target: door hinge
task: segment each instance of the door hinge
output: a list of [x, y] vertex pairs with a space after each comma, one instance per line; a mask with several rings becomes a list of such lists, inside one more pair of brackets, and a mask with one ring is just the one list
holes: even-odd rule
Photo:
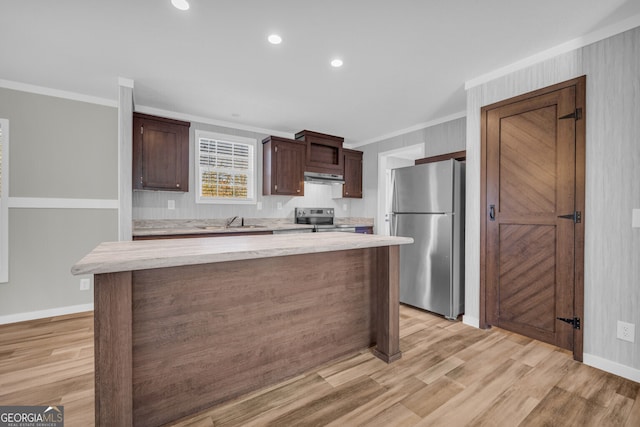
[[575, 329], [579, 330], [581, 327], [581, 322], [579, 317], [569, 318], [556, 317], [558, 321], [559, 320], [569, 324], [572, 325], [573, 329]]
[[579, 211], [575, 211], [575, 212], [571, 214], [563, 215], [558, 216], [558, 218], [568, 219], [572, 219], [576, 224], [579, 223], [581, 223], [581, 212]]
[[278, 146], [276, 145], [274, 148], [274, 152], [276, 152], [277, 154], [278, 150]]
[[572, 119], [578, 120], [582, 119], [582, 108], [576, 108], [574, 112], [558, 118], [561, 119], [569, 119], [574, 118]]
[[143, 130], [144, 128], [142, 125], [140, 128], [141, 132], [139, 133], [143, 134]]
[[275, 192], [276, 191], [278, 190], [278, 186], [276, 184], [274, 187]]

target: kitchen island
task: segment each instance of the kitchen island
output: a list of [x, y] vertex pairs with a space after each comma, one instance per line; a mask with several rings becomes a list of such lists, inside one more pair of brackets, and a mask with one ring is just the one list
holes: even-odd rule
[[285, 380], [343, 355], [356, 352], [374, 345], [373, 354], [388, 363], [400, 358], [398, 285], [399, 245], [413, 243], [409, 238], [343, 233], [291, 234], [103, 243], [71, 268], [74, 274], [94, 274], [95, 362], [96, 425], [161, 425], [245, 393]]

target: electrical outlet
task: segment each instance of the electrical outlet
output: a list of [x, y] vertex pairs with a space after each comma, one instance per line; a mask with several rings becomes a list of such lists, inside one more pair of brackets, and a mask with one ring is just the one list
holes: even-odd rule
[[346, 211], [348, 210], [348, 206], [347, 204], [343, 204], [343, 210]]
[[257, 211], [262, 210], [262, 202], [257, 202], [256, 207], [256, 209], [259, 210]]
[[90, 279], [88, 278], [82, 278], [84, 279], [80, 279], [80, 290], [82, 291], [91, 289], [90, 288]]
[[277, 210], [282, 210], [283, 208], [282, 202], [277, 202]]
[[175, 200], [168, 200], [168, 209], [171, 210], [175, 210]]
[[633, 343], [635, 339], [635, 324], [619, 321], [617, 323], [617, 338], [626, 341]]

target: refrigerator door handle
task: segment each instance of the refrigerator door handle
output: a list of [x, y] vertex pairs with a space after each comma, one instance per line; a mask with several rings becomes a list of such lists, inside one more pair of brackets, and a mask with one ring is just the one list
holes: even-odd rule
[[392, 197], [391, 198], [391, 211], [395, 212], [396, 210], [397, 212], [397, 202], [396, 197], [397, 199], [396, 178], [396, 170], [392, 168], [391, 172], [390, 187]]
[[393, 236], [397, 236], [397, 227], [398, 227], [396, 214], [394, 213], [389, 213], [390, 223], [390, 235]]

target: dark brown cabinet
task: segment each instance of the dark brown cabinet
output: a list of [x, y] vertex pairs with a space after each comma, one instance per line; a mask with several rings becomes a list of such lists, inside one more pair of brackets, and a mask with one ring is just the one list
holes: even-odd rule
[[189, 177], [189, 131], [190, 123], [133, 112], [133, 189], [176, 191], [187, 192]]
[[296, 140], [303, 141], [306, 145], [306, 152], [305, 171], [321, 173], [342, 174], [344, 169], [343, 147], [344, 138], [320, 133], [307, 130], [299, 131], [295, 136]]
[[306, 147], [304, 143], [294, 140], [273, 136], [263, 139], [263, 195], [281, 195], [304, 196], [304, 189], [305, 151]]
[[347, 198], [362, 198], [362, 171], [363, 173], [362, 163], [363, 153], [359, 151], [345, 149], [343, 150], [344, 156], [344, 177], [345, 183], [343, 186], [343, 192], [342, 197]]

